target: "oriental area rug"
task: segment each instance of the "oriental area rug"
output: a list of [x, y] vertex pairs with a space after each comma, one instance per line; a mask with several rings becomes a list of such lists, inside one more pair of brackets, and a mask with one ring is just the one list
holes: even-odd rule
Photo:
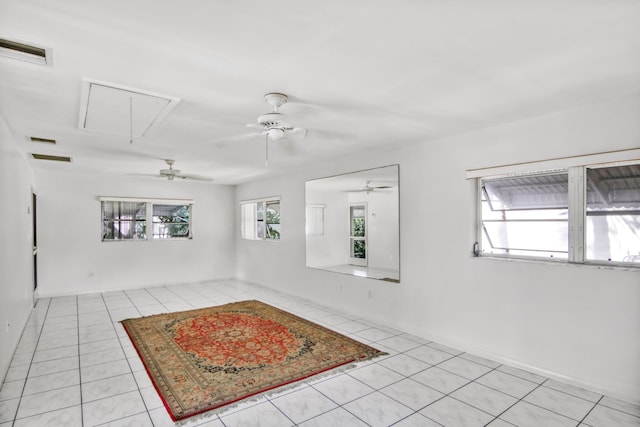
[[287, 312], [258, 301], [252, 300], [187, 311], [123, 320], [122, 323], [144, 364], [171, 417], [175, 421], [216, 409], [265, 392], [353, 362], [365, 360], [383, 354], [378, 350]]

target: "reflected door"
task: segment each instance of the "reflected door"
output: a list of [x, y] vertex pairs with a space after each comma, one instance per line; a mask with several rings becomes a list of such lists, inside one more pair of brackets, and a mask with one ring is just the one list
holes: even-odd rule
[[360, 266], [367, 266], [367, 227], [366, 218], [367, 208], [366, 204], [350, 204], [349, 208], [350, 230], [349, 242], [350, 250], [349, 264]]

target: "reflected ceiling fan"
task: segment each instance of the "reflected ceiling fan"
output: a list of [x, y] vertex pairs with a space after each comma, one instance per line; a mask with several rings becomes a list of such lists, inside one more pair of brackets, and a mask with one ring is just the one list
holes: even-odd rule
[[180, 179], [187, 180], [208, 181], [212, 181], [213, 179], [209, 177], [197, 175], [182, 174], [180, 170], [174, 169], [173, 170], [173, 166], [176, 160], [170, 159], [166, 159], [164, 160], [169, 167], [168, 169], [162, 169], [159, 171], [159, 175], [150, 175], [152, 176], [165, 178], [171, 181], [177, 178]]
[[342, 192], [363, 192], [367, 193], [372, 192], [378, 190], [393, 188], [395, 185], [389, 185], [386, 183], [370, 181], [367, 181], [365, 186], [357, 189], [343, 190]]

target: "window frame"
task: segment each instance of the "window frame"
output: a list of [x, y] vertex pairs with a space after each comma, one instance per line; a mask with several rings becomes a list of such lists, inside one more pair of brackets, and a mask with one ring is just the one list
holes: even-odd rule
[[[539, 261], [555, 263], [601, 267], [607, 267], [630, 270], [640, 270], [640, 263], [616, 261], [588, 259], [586, 246], [587, 238], [587, 169], [606, 168], [629, 165], [640, 165], [640, 160], [635, 160], [617, 161], [613, 162], [573, 165], [561, 168], [532, 170], [520, 172], [481, 175], [474, 171], [474, 180], [476, 188], [475, 219], [475, 241], [473, 251], [473, 256], [481, 258], [494, 258], [527, 261]], [[493, 253], [487, 254], [483, 253], [482, 243], [484, 231], [482, 213], [483, 181], [489, 179], [523, 176], [541, 175], [564, 172], [568, 174], [568, 255], [566, 259], [528, 255], [498, 254]]]
[[[280, 196], [272, 196], [258, 199], [244, 200], [240, 202], [240, 235], [242, 240], [255, 241], [269, 241], [278, 242], [283, 238], [280, 229], [278, 238], [272, 238], [268, 237], [267, 229], [269, 224], [275, 224], [268, 222], [267, 213], [267, 206], [270, 204], [278, 204], [280, 207], [280, 213], [282, 208]], [[249, 205], [256, 205], [252, 210], [253, 215], [249, 219], [252, 223], [251, 233], [246, 232], [247, 221], [245, 219], [245, 206]], [[258, 206], [262, 206], [263, 219], [258, 218]], [[259, 235], [258, 225], [259, 223], [263, 224], [262, 236]], [[277, 224], [281, 226], [281, 219]]]
[[[193, 206], [195, 202], [189, 199], [157, 199], [141, 198], [119, 197], [97, 197], [100, 204], [100, 238], [101, 242], [131, 242], [162, 241], [193, 240]], [[145, 203], [145, 238], [131, 239], [104, 239], [104, 226], [103, 207], [105, 202], [115, 202], [120, 203], [124, 202]], [[153, 228], [156, 223], [153, 221], [154, 215], [154, 205], [188, 206], [189, 212], [189, 232], [187, 236], [176, 237], [154, 238]]]

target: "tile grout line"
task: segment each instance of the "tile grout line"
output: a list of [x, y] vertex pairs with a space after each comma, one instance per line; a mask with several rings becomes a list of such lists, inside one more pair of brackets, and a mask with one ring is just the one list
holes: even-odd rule
[[[145, 412], [152, 425], [154, 425], [149, 409], [141, 391], [140, 385], [137, 380], [128, 357], [124, 349], [120, 335], [118, 333], [117, 329], [107, 305], [105, 301], [105, 306], [114, 331], [116, 335], [120, 348], [125, 356], [125, 360], [130, 371], [129, 374], [132, 376], [137, 388], [138, 393], [143, 404], [145, 409]], [[128, 294], [124, 291], [126, 298], [132, 303], [134, 307], [141, 317], [142, 315], [137, 305], [133, 301]], [[111, 420], [109, 421], [102, 424], [110, 423], [117, 420]], [[125, 419], [132, 415], [130, 415], [119, 419]], [[128, 333], [126, 336], [128, 337]]]
[[[547, 380], [546, 378], [545, 380], [530, 391], [524, 395], [511, 405], [495, 417], [495, 418], [492, 422], [499, 418], [501, 416], [514, 406], [523, 401], [529, 395], [542, 386]], [[546, 408], [541, 408], [551, 412], [556, 413]], [[525, 402], [528, 403], [530, 402]], [[533, 405], [536, 406], [538, 405]]]
[[[560, 413], [546, 407], [530, 402], [526, 401], [524, 402], [531, 405], [547, 411], [552, 413], [574, 421], [578, 421], [578, 426], [582, 422], [570, 417], [570, 416]], [[534, 391], [541, 387], [544, 387], [551, 390], [579, 399], [583, 400], [586, 402], [592, 403], [594, 402], [575, 396], [544, 386], [544, 385], [549, 379], [547, 378], [537, 387], [521, 399], [522, 400]], [[587, 415], [597, 406], [597, 402], [588, 412]], [[599, 402], [604, 396], [603, 396], [597, 401]]]
[[78, 297], [76, 294], [76, 312], [77, 324], [78, 340], [77, 344], [78, 364], [79, 383], [80, 401], [80, 413], [81, 417], [80, 418], [81, 426], [84, 426], [84, 407], [83, 402], [82, 383], [83, 385], [82, 378], [81, 359], [80, 348], [81, 350], [80, 341], [80, 323], [79, 306]]
[[[449, 397], [455, 400], [471, 407], [477, 410], [492, 416], [495, 416], [489, 413], [466, 402], [461, 401], [452, 396], [451, 395], [455, 392], [473, 383], [478, 379], [488, 374], [497, 370], [501, 365], [493, 368], [478, 377], [474, 379], [470, 380], [457, 374], [450, 372], [447, 369], [439, 368], [453, 375], [456, 375], [468, 380], [468, 382], [461, 386], [445, 394], [439, 398], [431, 402], [425, 406], [415, 412], [418, 413], [426, 408], [443, 399]], [[460, 355], [465, 353], [464, 352], [452, 357], [444, 360], [433, 366], [437, 366], [445, 362], [453, 359], [460, 356]], [[432, 421], [436, 421], [426, 416], [425, 417]], [[493, 422], [496, 417], [489, 422]], [[426, 387], [433, 388], [428, 386]], [[435, 389], [433, 390], [440, 391]]]
[[598, 399], [597, 403], [596, 401], [592, 407], [577, 424], [578, 426], [584, 423], [585, 420], [589, 415], [598, 405], [602, 400], [604, 397], [605, 396], [601, 396], [600, 399]]
[[[18, 412], [24, 396], [24, 394], [31, 369], [42, 333], [51, 304], [52, 300], [53, 299], [49, 298], [46, 309], [44, 315], [44, 319], [39, 329], [38, 336], [29, 364], [29, 367], [25, 375], [25, 381], [23, 385], [18, 404], [15, 411], [12, 423], [12, 426], [14, 426], [17, 420]], [[24, 329], [23, 329], [20, 340], [17, 342], [19, 343], [23, 336], [26, 329], [26, 324]], [[32, 311], [30, 319], [27, 323], [33, 319], [34, 310]], [[15, 356], [15, 352], [13, 358]]]
[[[419, 415], [431, 421], [433, 421], [428, 417], [419, 413], [419, 411], [429, 406], [446, 397], [450, 397], [455, 400], [485, 413], [485, 411], [469, 403], [463, 401], [451, 395], [461, 389], [468, 386], [473, 383], [490, 389], [516, 399], [514, 403], [501, 412], [486, 424], [497, 423], [501, 421], [507, 422], [499, 418], [502, 416], [512, 408], [522, 402], [552, 413], [577, 423], [576, 425], [585, 425], [584, 422], [591, 413], [599, 406], [609, 408], [609, 406], [602, 403], [605, 396], [601, 394], [599, 398], [594, 404], [594, 401], [578, 396], [573, 393], [552, 388], [548, 377], [538, 384], [537, 380], [533, 381], [515, 373], [502, 371], [498, 370], [503, 366], [508, 366], [502, 364], [492, 368], [492, 367], [482, 363], [466, 359], [462, 356], [466, 353], [453, 354], [429, 345], [431, 343], [436, 343], [432, 341], [427, 343], [421, 342], [415, 342], [419, 346], [398, 352], [394, 352], [389, 356], [392, 357], [397, 356], [402, 354], [418, 361], [425, 363], [423, 359], [419, 359], [407, 353], [410, 351], [423, 346], [439, 351], [447, 353], [450, 357], [446, 359], [442, 360], [435, 364], [428, 364], [429, 366], [410, 375], [406, 375], [394, 369], [381, 364], [384, 361], [390, 358], [382, 358], [378, 361], [372, 361], [372, 363], [385, 368], [401, 376], [402, 378], [396, 381], [394, 381], [382, 387], [372, 389], [372, 391], [349, 401], [344, 404], [339, 404], [319, 390], [315, 388], [316, 384], [308, 384], [313, 389], [318, 392], [323, 396], [336, 404], [337, 406], [314, 416], [304, 422], [321, 417], [329, 412], [330, 412], [339, 408], [346, 411], [351, 415], [359, 420], [363, 421], [356, 415], [343, 406], [347, 404], [372, 394], [375, 392], [379, 392], [385, 396], [401, 405], [408, 406], [403, 402], [385, 394], [381, 390], [406, 379], [412, 379], [413, 376], [421, 372], [423, 372], [436, 366], [453, 375], [459, 376], [466, 379], [467, 378], [440, 366], [444, 363], [451, 360], [456, 359], [464, 360], [490, 369], [490, 370], [476, 378], [453, 390], [425, 406], [394, 422], [394, 424], [399, 423], [408, 418], [417, 415]], [[580, 421], [576, 421], [571, 417], [547, 408], [538, 404], [532, 403], [525, 400], [525, 399], [537, 390], [541, 389], [541, 387], [560, 393], [564, 395], [591, 403], [592, 405], [588, 412], [584, 415]], [[38, 333], [34, 341], [31, 341], [31, 343], [35, 342], [33, 350], [24, 354], [28, 357], [31, 353], [31, 359], [28, 363], [28, 367], [19, 399], [15, 412], [14, 417], [10, 425], [14, 425], [27, 419], [24, 417], [19, 420], [17, 418], [18, 411], [23, 403], [24, 395], [29, 377], [29, 373], [35, 372], [37, 366], [33, 366], [35, 363], [36, 365], [40, 362], [35, 362], [35, 356], [42, 353], [38, 353], [38, 346], [49, 340], [45, 339], [51, 327], [49, 324], [50, 319], [55, 321], [59, 316], [61, 304], [60, 306], [54, 297], [47, 300], [47, 305], [37, 312], [39, 314], [44, 314], [44, 319], [37, 329]], [[514, 378], [529, 382], [536, 387], [518, 399], [510, 394], [495, 388], [477, 382], [477, 380], [494, 371], [496, 371]], [[163, 299], [170, 305], [184, 303], [191, 305], [194, 305], [178, 295], [183, 287], [175, 287], [172, 289], [165, 289], [172, 294], [165, 294], [163, 295], [169, 298]], [[78, 334], [77, 344], [78, 348], [77, 352], [79, 358], [78, 362], [81, 369], [80, 350], [82, 337], [80, 335], [81, 326], [80, 323], [80, 307], [82, 300], [77, 294], [75, 297], [75, 303], [77, 311], [75, 316], [78, 323], [76, 327]], [[118, 339], [120, 349], [124, 351], [125, 340], [118, 333], [117, 326], [113, 321], [114, 318], [107, 307], [107, 313], [112, 325], [112, 328], [116, 330], [116, 338]], [[83, 411], [84, 399], [82, 393], [82, 374], [80, 369], [79, 375], [80, 381], [80, 407], [82, 420], [81, 421], [83, 426], [85, 425], [84, 420], [84, 415]], [[233, 297], [234, 301], [239, 298], [236, 296], [243, 292], [246, 292], [230, 285], [224, 290], [228, 290], [228, 295]], [[156, 425], [153, 420], [142, 395], [138, 381], [134, 374], [134, 381], [135, 381], [143, 402], [144, 407], [152, 425]], [[284, 305], [283, 310], [284, 308], [293, 304], [299, 309], [298, 302], [293, 300], [281, 301], [279, 299], [275, 299], [278, 295], [271, 297], [271, 298], [280, 302], [280, 306]], [[129, 294], [128, 295], [125, 289], [123, 293], [133, 305], [137, 312], [141, 312], [140, 307], [134, 302]], [[287, 414], [277, 406], [274, 402], [269, 399], [273, 406], [288, 419], [291, 420]], [[401, 336], [404, 334], [400, 333], [376, 341], [372, 341], [371, 345], [390, 338]], [[149, 295], [162, 306], [166, 308], [165, 304], [159, 301], [154, 295], [150, 294], [148, 288], [144, 288]], [[124, 356], [130, 369], [129, 374], [133, 374], [132, 365], [125, 352]], [[348, 374], [355, 372], [353, 371], [344, 373], [357, 381], [370, 387], [368, 384]], [[204, 292], [198, 292], [190, 288], [186, 288], [199, 295], [205, 298]], [[133, 415], [128, 415], [127, 416], [109, 422], [123, 421]], [[366, 328], [359, 332], [365, 331], [374, 328], [382, 330], [374, 325]], [[424, 386], [434, 390], [439, 391], [427, 385], [415, 380], [411, 381], [415, 381]], [[219, 414], [217, 418], [219, 420], [222, 426], [226, 426]], [[107, 305], [104, 296], [100, 294], [103, 304]], [[568, 408], [565, 404], [557, 408], [563, 410]], [[611, 409], [625, 413], [628, 413], [628, 411], [612, 408]], [[23, 329], [21, 339], [25, 334], [26, 328]], [[344, 335], [357, 335], [354, 333], [348, 333]], [[134, 416], [138, 416], [145, 412], [140, 412]], [[171, 297], [176, 297], [177, 301], [172, 300]], [[361, 339], [358, 337], [350, 337], [354, 339]], [[358, 319], [353, 319], [349, 321], [358, 321]], [[330, 326], [324, 326], [330, 329], [333, 328]], [[36, 313], [32, 313], [32, 319]], [[30, 331], [29, 338], [33, 337], [32, 336]], [[369, 365], [369, 364], [360, 367], [363, 368]], [[299, 391], [295, 389], [292, 393]], [[402, 368], [402, 364], [397, 366]], [[40, 354], [39, 358], [44, 357]], [[638, 415], [630, 414], [636, 417]], [[208, 301], [210, 297], [206, 297]], [[36, 322], [34, 326], [38, 326]], [[45, 331], [45, 327], [49, 328]], [[53, 317], [48, 316], [53, 314]], [[562, 401], [562, 398], [557, 399]], [[297, 424], [292, 422], [295, 426]], [[117, 303], [118, 301], [113, 302]], [[331, 316], [332, 314], [327, 315]]]
[[[308, 386], [317, 392], [337, 405], [337, 407], [330, 410], [317, 415], [309, 419], [312, 419], [320, 416], [338, 408], [340, 408], [346, 411], [357, 419], [368, 425], [370, 425], [348, 409], [343, 406], [361, 398], [363, 398], [374, 393], [379, 390], [374, 389], [370, 392], [358, 397], [343, 404], [341, 404], [332, 399], [320, 390], [314, 387], [315, 384], [308, 384]], [[329, 381], [334, 378], [338, 378], [343, 375], [347, 375], [355, 380], [360, 382], [368, 387], [372, 387], [357, 378], [350, 376], [346, 370], [345, 372], [337, 376], [318, 383], [316, 384], [320, 384], [324, 382]]]

